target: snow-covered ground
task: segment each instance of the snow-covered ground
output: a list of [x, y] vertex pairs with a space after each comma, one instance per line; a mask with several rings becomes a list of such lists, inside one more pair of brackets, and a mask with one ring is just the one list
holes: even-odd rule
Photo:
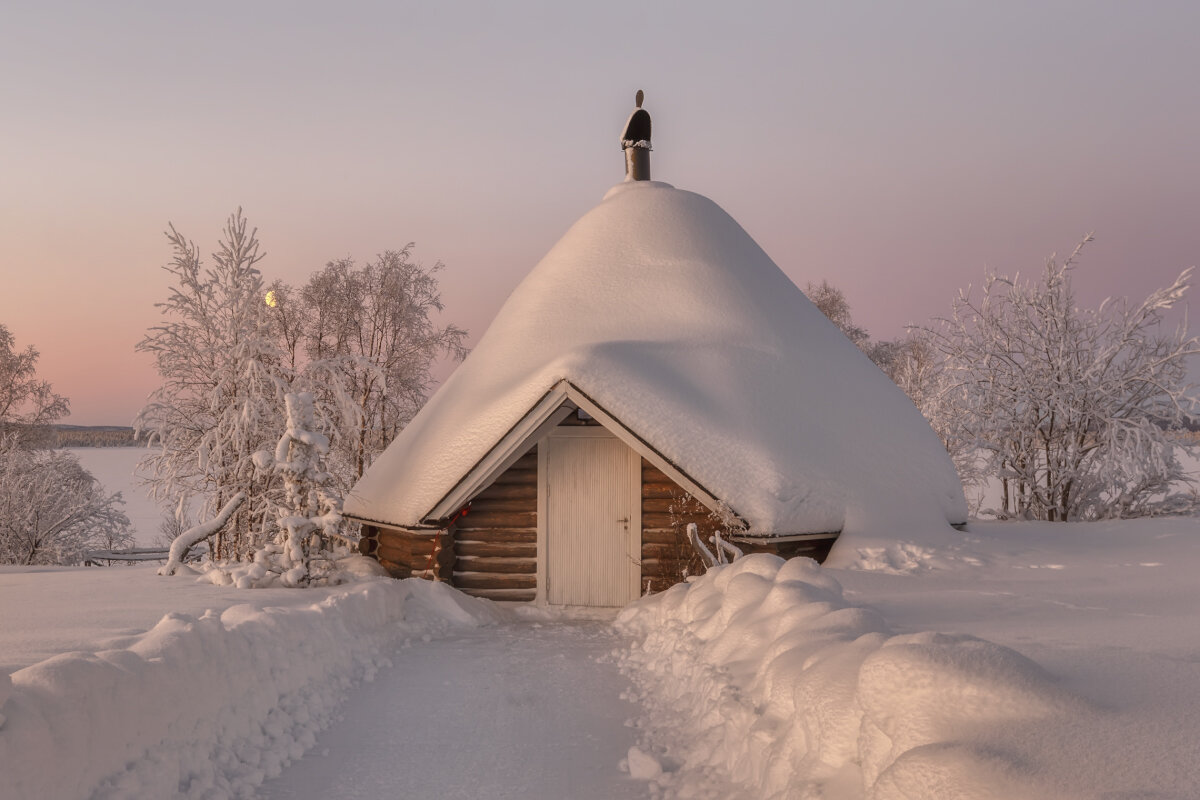
[[670, 770], [659, 779], [669, 797], [974, 798], [1193, 798], [1200, 782], [1200, 597], [1195, 578], [1200, 565], [1200, 521], [1193, 518], [1086, 524], [974, 523], [968, 533], [860, 553], [857, 570], [811, 569], [757, 556], [626, 610], [619, 623], [643, 642], [622, 658], [643, 705], [641, 747]]
[[973, 523], [970, 531], [859, 554], [858, 569], [832, 570], [756, 556], [626, 609], [615, 632], [602, 621], [561, 618], [475, 601], [431, 583], [381, 581], [328, 589], [242, 591], [156, 575], [148, 567], [0, 572], [0, 647], [10, 668], [58, 650], [83, 650], [19, 669], [0, 691], [0, 766], [5, 798], [248, 796], [310, 800], [332, 796], [506, 796], [795, 798], [1021, 797], [1192, 798], [1200, 782], [1200, 635], [1200, 523], [1194, 518], [1087, 524]]
[[390, 657], [394, 667], [380, 671], [373, 684], [351, 695], [341, 712], [341, 720], [320, 737], [317, 750], [262, 787], [262, 800], [374, 800], [392, 797], [511, 800], [570, 797], [574, 800], [613, 800], [646, 796], [646, 784], [631, 780], [617, 766], [634, 742], [634, 731], [625, 725], [636, 709], [621, 697], [628, 685], [613, 665], [598, 658], [620, 642], [607, 622], [575, 619], [540, 622], [528, 619], [509, 621], [497, 627], [459, 630], [447, 637], [402, 648]]
[[[274, 800], [380, 796], [821, 798], [1193, 798], [1200, 783], [1200, 519], [1181, 518], [1084, 524], [972, 523], [968, 532], [867, 539], [839, 554], [840, 570], [756, 556], [630, 607], [617, 625], [471, 600], [441, 585], [386, 580], [312, 590], [244, 590], [155, 575], [153, 567], [0, 569], [0, 676], [0, 753], [0, 798], [262, 797]], [[123, 490], [136, 450], [97, 452], [110, 466], [87, 464], [111, 490]]]

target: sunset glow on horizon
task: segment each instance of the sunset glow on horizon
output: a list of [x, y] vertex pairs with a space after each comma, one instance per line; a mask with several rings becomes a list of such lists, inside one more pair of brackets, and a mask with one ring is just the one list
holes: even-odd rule
[[0, 154], [0, 324], [40, 351], [39, 374], [72, 401], [69, 423], [128, 425], [158, 380], [149, 356], [134, 351], [169, 292], [167, 224], [196, 242], [208, 262], [226, 217], [240, 206], [262, 242], [264, 278], [297, 285], [334, 258], [368, 259], [413, 241], [416, 261], [447, 264], [440, 276], [445, 315], [478, 339], [511, 290], [569, 227], [624, 176], [618, 136], [640, 87], [654, 122], [653, 177], [710, 197], [731, 214], [798, 285], [826, 280], [845, 291], [856, 322], [881, 339], [947, 312], [958, 289], [980, 284], [984, 271], [1035, 273], [1051, 253], [1068, 254], [1087, 232], [1096, 232], [1076, 276], [1079, 303], [1094, 306], [1106, 295], [1142, 298], [1200, 260], [1200, 159], [1196, 156], [1199, 5], [1185, 3], [850, 4], [661, 5], [471, 4], [172, 4], [133, 2], [114, 5], [24, 3], [0, 11]]

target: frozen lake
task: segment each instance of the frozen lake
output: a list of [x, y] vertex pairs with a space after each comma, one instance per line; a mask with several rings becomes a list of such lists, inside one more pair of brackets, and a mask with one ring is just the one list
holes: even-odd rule
[[147, 496], [145, 487], [140, 486], [134, 472], [136, 465], [148, 450], [140, 447], [85, 447], [66, 449], [78, 458], [81, 464], [98, 479], [108, 493], [122, 491], [125, 502], [125, 512], [133, 525], [137, 546], [155, 546], [164, 512]]

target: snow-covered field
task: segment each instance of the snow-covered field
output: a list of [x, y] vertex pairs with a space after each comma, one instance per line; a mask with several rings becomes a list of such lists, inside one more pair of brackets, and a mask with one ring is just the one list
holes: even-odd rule
[[[0, 798], [329, 797], [421, 797], [998, 798], [1195, 798], [1200, 790], [1200, 519], [1176, 518], [1087, 524], [972, 523], [967, 533], [898, 531], [892, 542], [862, 541], [838, 554], [839, 570], [754, 556], [626, 608], [617, 624], [471, 600], [441, 585], [383, 580], [312, 590], [240, 590], [155, 575], [152, 567], [0, 569], [0, 676], [0, 743]], [[114, 491], [123, 465], [99, 477]]]

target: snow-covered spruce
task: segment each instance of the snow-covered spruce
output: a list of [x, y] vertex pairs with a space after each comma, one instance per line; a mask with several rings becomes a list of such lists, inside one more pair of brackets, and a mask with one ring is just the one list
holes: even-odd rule
[[436, 583], [410, 580], [372, 582], [338, 590], [321, 602], [306, 607], [255, 609], [244, 604], [196, 617], [171, 613], [128, 648], [94, 653], [67, 653], [41, 662], [0, 679], [0, 792], [6, 800], [251, 797], [256, 787], [313, 746], [316, 733], [331, 723], [347, 689], [389, 663], [386, 653], [397, 639], [495, 622], [493, 607]]
[[[643, 708], [639, 774], [654, 779], [670, 798], [816, 798], [835, 793], [851, 797], [886, 798], [1060, 797], [1061, 787], [1038, 786], [1036, 763], [1007, 756], [992, 747], [997, 732], [1065, 714], [1082, 716], [1090, 713], [1085, 703], [1060, 689], [1039, 666], [1012, 650], [977, 638], [929, 633], [894, 636], [878, 613], [846, 603], [840, 585], [812, 561], [758, 554], [712, 569], [702, 577], [641, 600], [623, 611], [616, 624], [640, 642], [620, 655], [622, 669], [634, 680]], [[667, 768], [661, 776], [646, 765], [649, 757]]]
[[[218, 585], [235, 585], [239, 588], [264, 588], [279, 585], [291, 587], [342, 583], [359, 575], [385, 575], [379, 564], [354, 557], [342, 532], [341, 497], [334, 487], [334, 478], [324, 467], [324, 457], [329, 451], [329, 437], [314, 430], [316, 424], [312, 394], [306, 393], [288, 393], [285, 397], [287, 413], [286, 427], [273, 452], [265, 449], [255, 453], [253, 460], [257, 472], [282, 475], [283, 481], [283, 499], [275, 509], [277, 531], [274, 539], [256, 550], [249, 562], [226, 560], [206, 562], [200, 569], [206, 574], [202, 579]], [[238, 494], [215, 519], [181, 534], [172, 546], [170, 562], [159, 574], [170, 575], [180, 571], [180, 563], [188, 548], [217, 532], [240, 503]]]
[[286, 429], [277, 444], [273, 457], [268, 453], [256, 453], [256, 466], [262, 469], [272, 469], [283, 476], [285, 494], [284, 505], [277, 509], [277, 523], [279, 530], [274, 547], [269, 546], [256, 553], [255, 561], [262, 574], [255, 577], [257, 581], [273, 577], [272, 573], [278, 572], [283, 585], [295, 586], [330, 577], [336, 554], [333, 549], [341, 542], [341, 498], [333, 486], [333, 478], [323, 465], [324, 456], [329, 452], [329, 438], [315, 430], [316, 426], [312, 394], [306, 393], [288, 393], [285, 398], [287, 414]]

